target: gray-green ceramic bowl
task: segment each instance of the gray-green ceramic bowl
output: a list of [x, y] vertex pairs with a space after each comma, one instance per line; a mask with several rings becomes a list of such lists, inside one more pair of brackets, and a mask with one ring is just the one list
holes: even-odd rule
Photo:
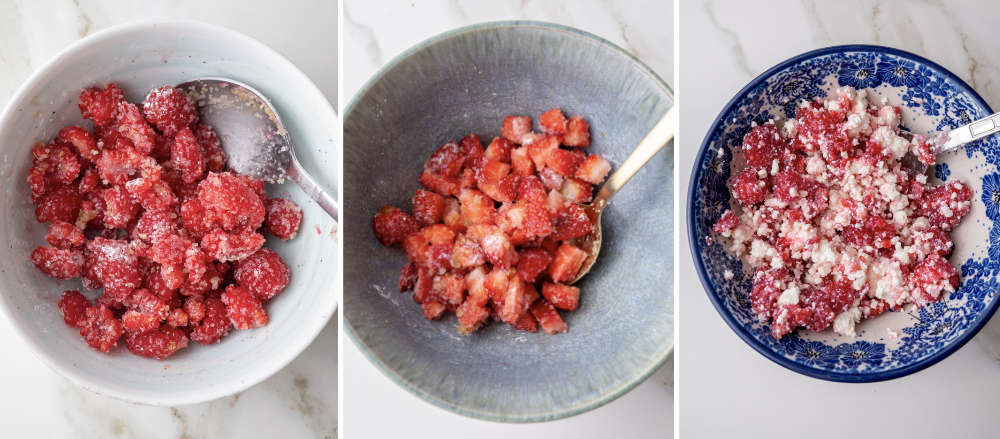
[[458, 335], [454, 314], [438, 321], [425, 321], [419, 306], [397, 288], [399, 270], [407, 261], [401, 249], [381, 247], [372, 233], [371, 218], [386, 203], [408, 210], [425, 160], [441, 144], [474, 132], [487, 141], [499, 133], [500, 122], [508, 114], [536, 115], [555, 106], [589, 119], [592, 135], [591, 151], [602, 155], [617, 166], [672, 104], [671, 89], [642, 63], [604, 39], [570, 28], [538, 22], [497, 22], [461, 28], [430, 39], [400, 55], [370, 80], [348, 107], [344, 126], [345, 212], [343, 227], [345, 242], [344, 317], [348, 335], [379, 369], [400, 385], [432, 403], [462, 415], [508, 422], [538, 422], [579, 414], [613, 400], [641, 382], [662, 363], [673, 347], [673, 154], [670, 145], [653, 158], [614, 199], [604, 214], [604, 248], [594, 268], [578, 285], [582, 290], [579, 310], [563, 314], [570, 331], [557, 335], [513, 331], [508, 325], [495, 323], [469, 336]]

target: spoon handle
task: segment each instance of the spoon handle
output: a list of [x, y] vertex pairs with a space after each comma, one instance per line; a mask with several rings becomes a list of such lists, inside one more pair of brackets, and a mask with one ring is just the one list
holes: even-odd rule
[[329, 214], [334, 220], [339, 221], [337, 203], [332, 196], [311, 177], [302, 167], [296, 158], [293, 157], [287, 171], [288, 178], [297, 183], [304, 192], [311, 198], [319, 204], [321, 208]]
[[968, 124], [949, 131], [945, 142], [935, 150], [935, 154], [946, 152], [973, 141], [1000, 132], [1000, 113], [996, 113]]
[[675, 110], [678, 104], [674, 104], [656, 124], [628, 157], [624, 161], [600, 189], [592, 204], [602, 206], [606, 205], [608, 200], [614, 195], [660, 150], [673, 139], [676, 130], [677, 120]]

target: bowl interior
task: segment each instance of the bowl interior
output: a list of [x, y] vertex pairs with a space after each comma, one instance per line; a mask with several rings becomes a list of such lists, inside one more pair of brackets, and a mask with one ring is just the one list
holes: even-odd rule
[[[796, 57], [768, 71], [744, 89], [721, 114], [707, 136], [696, 163], [689, 203], [692, 247], [702, 279], [711, 299], [732, 328], [757, 350], [786, 367], [816, 377], [845, 381], [870, 381], [902, 376], [934, 363], [962, 345], [988, 320], [995, 308], [998, 281], [994, 274], [1000, 266], [1000, 230], [995, 226], [1000, 178], [996, 173], [1000, 146], [995, 137], [968, 145], [964, 149], [938, 157], [939, 164], [929, 171], [932, 183], [958, 178], [974, 190], [972, 211], [951, 234], [955, 244], [950, 263], [961, 268], [962, 282], [961, 288], [942, 301], [920, 309], [892, 312], [860, 323], [857, 337], [840, 336], [829, 330], [818, 333], [802, 330], [774, 341], [767, 325], [757, 321], [750, 308], [751, 273], [744, 269], [740, 260], [727, 252], [717, 243], [705, 244], [711, 226], [732, 203], [726, 184], [733, 169], [734, 154], [752, 123], [794, 115], [794, 107], [799, 100], [823, 96], [840, 85], [874, 89], [876, 94], [903, 108], [903, 125], [915, 133], [932, 133], [969, 122], [992, 113], [987, 104], [961, 80], [934, 63], [914, 55], [889, 48], [866, 46], [850, 46], [824, 49]], [[729, 282], [722, 276], [727, 269], [737, 274]]]
[[[63, 290], [81, 288], [79, 280], [58, 282], [43, 275], [27, 259], [32, 250], [43, 243], [46, 226], [36, 223], [25, 180], [31, 163], [30, 148], [34, 142], [50, 140], [61, 127], [75, 124], [92, 127], [81, 118], [76, 99], [82, 88], [113, 82], [120, 84], [132, 102], [140, 102], [151, 88], [165, 84], [175, 84], [201, 76], [226, 76], [251, 84], [273, 100], [287, 127], [302, 163], [332, 191], [337, 173], [336, 117], [326, 100], [301, 72], [262, 44], [226, 29], [188, 22], [129, 25], [104, 31], [73, 46], [36, 74], [11, 101], [0, 125], [0, 180], [5, 188], [0, 232], [9, 245], [0, 252], [0, 292], [11, 319], [43, 359], [72, 380], [98, 392], [135, 401], [158, 404], [190, 403], [228, 395], [262, 380], [296, 356], [322, 328], [335, 310], [338, 258], [333, 222], [291, 182], [267, 188], [270, 196], [289, 197], [303, 208], [304, 218], [300, 236], [286, 243], [271, 239], [267, 244], [281, 254], [292, 271], [291, 284], [267, 306], [271, 324], [258, 330], [235, 331], [216, 346], [193, 346], [162, 362], [131, 355], [121, 344], [111, 355], [98, 354], [83, 343], [78, 333], [64, 324], [56, 304]], [[99, 292], [83, 292], [93, 299]]]
[[600, 153], [617, 167], [672, 103], [668, 88], [638, 62], [606, 42], [573, 30], [536, 23], [505, 23], [456, 30], [417, 47], [389, 65], [356, 99], [345, 118], [345, 201], [349, 207], [344, 220], [353, 237], [345, 243], [345, 325], [374, 363], [397, 382], [432, 402], [462, 414], [506, 421], [535, 421], [565, 416], [600, 405], [638, 382], [663, 359], [672, 343], [672, 152], [666, 147], [617, 195], [604, 215], [604, 249], [592, 272], [579, 285], [582, 291], [580, 309], [564, 315], [570, 332], [554, 336], [513, 331], [506, 325], [494, 323], [470, 336], [458, 335], [453, 313], [440, 321], [427, 321], [409, 295], [397, 293], [398, 273], [407, 260], [400, 249], [380, 246], [371, 230], [371, 218], [384, 203], [408, 210], [426, 158], [443, 143], [475, 132], [486, 143], [498, 134], [502, 118], [511, 114], [537, 115], [556, 106], [589, 119], [592, 135], [591, 152]]

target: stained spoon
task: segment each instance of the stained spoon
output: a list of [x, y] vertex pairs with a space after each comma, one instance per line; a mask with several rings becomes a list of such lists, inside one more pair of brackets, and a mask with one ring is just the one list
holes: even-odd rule
[[583, 207], [593, 225], [590, 234], [575, 240], [575, 245], [585, 251], [588, 255], [576, 277], [571, 283], [577, 282], [588, 273], [596, 261], [600, 251], [602, 242], [602, 228], [601, 221], [603, 212], [614, 195], [660, 150], [673, 139], [677, 127], [676, 104], [674, 104], [654, 126], [646, 136], [604, 184], [600, 189], [592, 202]]
[[250, 86], [231, 79], [208, 77], [182, 83], [176, 87], [189, 96], [198, 108], [201, 120], [214, 128], [219, 135], [223, 148], [227, 155], [227, 164], [233, 171], [270, 183], [282, 183], [286, 177], [298, 184], [300, 188], [334, 219], [338, 219], [337, 204], [333, 197], [306, 172], [294, 153], [289, 135], [276, 111], [268, 99]]

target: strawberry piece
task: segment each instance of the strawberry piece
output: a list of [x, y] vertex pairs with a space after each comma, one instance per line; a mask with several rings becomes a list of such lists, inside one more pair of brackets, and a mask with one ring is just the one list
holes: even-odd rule
[[414, 263], [410, 262], [405, 265], [401, 271], [398, 284], [400, 293], [413, 289], [417, 281], [418, 273], [417, 267]]
[[591, 185], [585, 182], [572, 177], [568, 177], [563, 182], [560, 191], [564, 198], [568, 201], [579, 204], [589, 203], [593, 197], [593, 189]]
[[539, 275], [547, 270], [553, 259], [551, 254], [543, 248], [529, 248], [518, 251], [518, 256], [517, 271], [522, 280], [529, 282], [535, 282]]
[[499, 137], [495, 137], [488, 146], [485, 151], [484, 156], [487, 161], [498, 161], [504, 163], [511, 163], [511, 154], [514, 146], [509, 139]]
[[567, 120], [562, 111], [558, 108], [554, 108], [541, 114], [539, 117], [539, 124], [543, 132], [552, 135], [563, 135], [567, 133]]
[[497, 215], [497, 225], [510, 236], [515, 243], [522, 244], [529, 242], [536, 238], [549, 235], [553, 229], [548, 213], [540, 204], [520, 202], [502, 206]]
[[422, 303], [421, 305], [424, 315], [427, 320], [435, 320], [440, 318], [444, 313], [447, 309], [446, 305], [440, 302], [432, 300], [429, 300]]
[[215, 260], [226, 262], [231, 261], [239, 261], [251, 255], [263, 246], [265, 239], [263, 236], [257, 233], [243, 234], [228, 233], [220, 230], [216, 230], [205, 235], [201, 240], [200, 244], [203, 251]]
[[545, 282], [542, 287], [542, 296], [553, 305], [557, 308], [568, 311], [574, 311], [578, 306], [580, 290], [576, 287], [561, 284]]
[[514, 247], [507, 235], [498, 227], [490, 225], [476, 225], [469, 228], [466, 235], [477, 241], [485, 254], [488, 261], [496, 267], [510, 267], [517, 263], [517, 253], [514, 249]]
[[465, 168], [473, 167], [484, 154], [485, 152], [478, 136], [474, 134], [471, 134], [464, 137], [460, 140], [459, 145], [465, 157], [463, 164]]
[[482, 265], [486, 263], [486, 257], [479, 245], [476, 241], [464, 235], [459, 235], [455, 241], [452, 254], [451, 265], [456, 268], [470, 268]]
[[587, 253], [575, 246], [565, 242], [560, 245], [554, 256], [553, 260], [549, 268], [549, 273], [552, 280], [556, 282], [569, 282], [574, 280], [587, 257]]
[[460, 207], [462, 217], [471, 225], [484, 224], [490, 224], [494, 221], [495, 211], [494, 202], [487, 196], [478, 190], [468, 189], [463, 189], [459, 195]]
[[[204, 300], [203, 309], [204, 315], [199, 324], [194, 327], [190, 334], [191, 340], [201, 344], [213, 344], [217, 342], [228, 333], [232, 325], [228, 317], [226, 305], [218, 298], [214, 297], [210, 297]], [[189, 317], [194, 314], [189, 309]]]
[[592, 232], [593, 226], [584, 209], [574, 204], [565, 204], [562, 210], [558, 212], [552, 220], [553, 228], [553, 232], [551, 238], [558, 241], [568, 240], [585, 236]]
[[582, 160], [580, 155], [568, 150], [558, 148], [551, 151], [546, 161], [545, 165], [554, 171], [563, 176], [569, 177], [575, 174]]
[[164, 325], [138, 334], [126, 334], [125, 339], [126, 345], [131, 353], [141, 356], [161, 360], [168, 358], [181, 349], [187, 347], [189, 340], [185, 332], [179, 329]]
[[468, 294], [465, 301], [456, 309], [456, 313], [459, 323], [458, 332], [465, 334], [470, 333], [478, 329], [486, 320], [489, 316], [489, 311], [485, 308], [490, 296], [485, 284], [486, 278], [486, 270], [482, 267], [478, 267], [465, 276], [466, 287]]
[[462, 187], [458, 178], [442, 176], [434, 173], [425, 172], [419, 177], [419, 182], [428, 189], [444, 196], [452, 195], [457, 196]]
[[86, 311], [86, 320], [82, 322], [79, 328], [79, 332], [89, 346], [101, 352], [107, 352], [116, 345], [123, 332], [122, 324], [115, 317], [111, 310], [104, 305], [88, 307]]
[[64, 249], [68, 249], [81, 247], [84, 243], [85, 239], [83, 232], [76, 228], [74, 225], [64, 221], [55, 220], [50, 225], [45, 237], [46, 242], [57, 248]]
[[285, 289], [290, 279], [290, 272], [286, 264], [276, 252], [267, 248], [262, 248], [256, 252], [238, 263], [234, 272], [234, 276], [237, 284], [249, 290], [259, 301], [268, 301]]
[[188, 184], [196, 182], [202, 179], [205, 171], [205, 159], [203, 150], [190, 128], [184, 127], [177, 132], [170, 150], [170, 160], [173, 168], [181, 172], [183, 182]]
[[30, 258], [33, 264], [45, 275], [58, 279], [71, 279], [80, 276], [83, 265], [83, 254], [78, 250], [64, 249], [42, 246], [35, 249], [32, 253]]
[[171, 86], [161, 86], [150, 91], [142, 103], [145, 119], [152, 124], [166, 136], [171, 136], [194, 125], [198, 119], [197, 109], [188, 96], [178, 89]]
[[508, 116], [503, 119], [501, 130], [501, 135], [508, 140], [515, 143], [521, 143], [522, 137], [532, 131], [532, 122], [530, 117], [524, 116]]
[[575, 147], [586, 147], [590, 145], [590, 135], [588, 123], [581, 116], [571, 116], [568, 122], [566, 134], [563, 137], [562, 144], [566, 146]]
[[448, 142], [435, 151], [427, 161], [424, 166], [424, 172], [446, 177], [457, 177], [461, 172], [466, 157], [464, 149], [454, 142]]
[[568, 328], [556, 309], [551, 303], [541, 298], [530, 307], [530, 312], [538, 321], [543, 331], [549, 334], [553, 334], [566, 332]]
[[124, 92], [114, 84], [109, 83], [103, 89], [97, 88], [92, 88], [84, 89], [80, 94], [78, 106], [83, 117], [91, 120], [98, 126], [107, 126], [117, 118], [117, 111], [119, 103], [124, 101]]
[[414, 287], [412, 299], [413, 299], [415, 303], [421, 304], [428, 300], [433, 286], [433, 274], [427, 268], [419, 267], [418, 270], [417, 280]]
[[446, 274], [433, 277], [432, 285], [430, 294], [436, 300], [448, 305], [458, 305], [462, 303], [465, 297], [465, 285], [464, 276], [457, 274]]
[[510, 323], [512, 327], [518, 330], [527, 331], [532, 333], [537, 332], [538, 328], [538, 324], [533, 316], [530, 312], [524, 312], [514, 323]]
[[532, 175], [520, 178], [517, 197], [517, 202], [526, 202], [546, 206], [547, 198], [546, 190], [537, 176]]
[[526, 146], [527, 152], [539, 173], [545, 166], [553, 152], [559, 149], [559, 138], [554, 136], [547, 136]]
[[560, 190], [564, 181], [564, 177], [550, 168], [543, 168], [538, 173], [538, 177], [545, 189], [552, 190]]
[[574, 175], [576, 178], [588, 183], [596, 185], [604, 181], [610, 171], [611, 167], [609, 162], [597, 154], [590, 154], [581, 162]]
[[77, 290], [69, 290], [64, 292], [57, 306], [63, 314], [64, 322], [69, 326], [79, 328], [83, 327], [87, 320], [87, 309], [91, 306], [90, 301]]
[[510, 156], [513, 172], [522, 177], [533, 176], [535, 172], [535, 166], [528, 152], [527, 147], [521, 147], [513, 149], [510, 153]]
[[242, 330], [246, 330], [264, 326], [268, 323], [268, 317], [263, 309], [259, 300], [247, 289], [242, 287], [231, 285], [224, 292], [221, 297], [222, 301], [226, 307], [227, 315], [235, 328]]
[[501, 202], [512, 202], [516, 198], [519, 182], [519, 177], [514, 174], [508, 174], [495, 183], [489, 182], [479, 183], [478, 188], [484, 193], [494, 200]]
[[284, 240], [289, 240], [295, 237], [300, 227], [302, 221], [303, 215], [301, 208], [292, 201], [280, 198], [269, 198], [264, 201], [266, 211], [265, 224], [268, 231], [274, 236]]
[[426, 226], [442, 222], [445, 206], [445, 199], [440, 195], [433, 192], [418, 189], [412, 199], [414, 218], [420, 226]]
[[373, 229], [377, 239], [385, 246], [391, 246], [401, 242], [409, 235], [419, 230], [419, 225], [417, 221], [401, 210], [392, 206], [384, 205], [373, 219]]
[[461, 210], [461, 203], [456, 199], [452, 197], [448, 197], [445, 201], [445, 209], [443, 215], [442, 222], [457, 233], [463, 233], [466, 229], [467, 224]]

